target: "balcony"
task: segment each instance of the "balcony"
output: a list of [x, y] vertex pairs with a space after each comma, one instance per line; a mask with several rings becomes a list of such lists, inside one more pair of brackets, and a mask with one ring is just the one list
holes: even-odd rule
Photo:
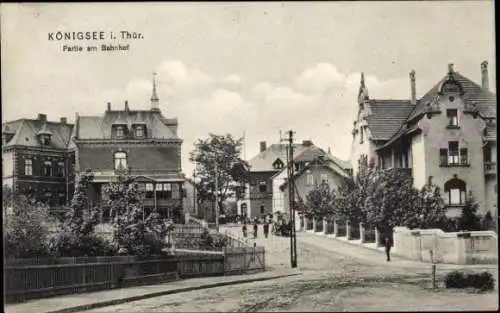
[[440, 162], [440, 167], [470, 167], [470, 164], [465, 160], [464, 160], [460, 162], [450, 162], [444, 161]]
[[484, 164], [485, 174], [488, 175], [496, 175], [496, 162], [485, 162]]

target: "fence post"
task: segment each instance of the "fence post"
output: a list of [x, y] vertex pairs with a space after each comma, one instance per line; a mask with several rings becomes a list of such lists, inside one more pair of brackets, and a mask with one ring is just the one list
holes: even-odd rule
[[316, 232], [316, 220], [315, 216], [312, 217], [313, 225], [313, 232]]
[[[224, 249], [224, 260], [223, 265], [224, 263], [223, 267], [224, 265], [224, 275], [226, 275], [227, 265], [227, 247], [225, 244]], [[227, 234], [227, 231], [226, 232]]]
[[335, 217], [333, 221], [334, 225], [334, 233], [333, 231], [334, 238], [336, 238], [338, 233], [338, 227], [336, 218]]
[[360, 242], [363, 243], [365, 242], [365, 231], [363, 222], [360, 222], [359, 224], [360, 238]]
[[377, 248], [380, 244], [380, 234], [377, 227], [376, 229], [375, 227], [375, 240], [376, 246]]
[[323, 219], [323, 234], [327, 234], [328, 222], [327, 218], [325, 216]]
[[432, 283], [433, 289], [436, 289], [436, 265], [434, 259], [434, 255], [433, 250], [430, 250], [430, 256], [432, 264]]
[[350, 222], [348, 221], [346, 221], [346, 239], [349, 240], [351, 239], [351, 231]]

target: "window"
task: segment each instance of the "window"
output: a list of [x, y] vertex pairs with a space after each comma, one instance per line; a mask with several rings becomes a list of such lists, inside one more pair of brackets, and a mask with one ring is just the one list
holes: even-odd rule
[[153, 198], [154, 186], [152, 183], [146, 183], [145, 186], [145, 194], [146, 198]]
[[307, 185], [313, 185], [314, 183], [314, 176], [312, 174], [308, 174], [307, 177]]
[[135, 134], [136, 137], [141, 138], [144, 136], [144, 129], [142, 125], [140, 125], [136, 127]]
[[122, 170], [127, 169], [127, 156], [125, 152], [116, 152], [114, 156], [115, 158], [115, 170]]
[[123, 126], [119, 126], [117, 127], [116, 136], [119, 137], [124, 137], [124, 128]]
[[328, 183], [328, 175], [326, 174], [321, 174], [321, 179], [322, 183]]
[[457, 127], [458, 127], [458, 110], [456, 109], [447, 109], [448, 126]]
[[173, 199], [179, 199], [181, 198], [179, 184], [177, 183], [172, 183], [174, 184], [170, 184], [171, 188], [171, 194]]
[[441, 166], [468, 166], [468, 148], [460, 148], [459, 150], [459, 145], [458, 141], [450, 141], [449, 144], [448, 149], [440, 149], [440, 162]]
[[60, 177], [64, 177], [65, 175], [65, 166], [64, 162], [58, 162], [58, 176]]
[[167, 199], [171, 199], [172, 197], [172, 185], [169, 183], [159, 183], [161, 184], [157, 184], [157, 188], [156, 191], [159, 192], [159, 197], [162, 198]]
[[32, 159], [25, 159], [25, 175], [33, 175], [33, 168]]
[[360, 127], [360, 143], [363, 143], [363, 136], [364, 138], [363, 133], [363, 127]]
[[467, 164], [468, 164], [468, 153], [467, 148], [461, 148], [460, 151], [459, 155], [460, 159], [460, 164], [464, 165]]
[[259, 187], [259, 192], [263, 192], [262, 193], [267, 191], [267, 186], [266, 182], [260, 182]]
[[263, 214], [265, 213], [265, 207], [266, 206], [262, 205], [260, 207], [260, 213]]
[[448, 151], [448, 164], [458, 164], [459, 158], [459, 154], [458, 141], [451, 141], [449, 142]]
[[483, 150], [484, 162], [486, 163], [490, 163], [492, 159], [491, 157], [492, 155], [491, 151], [491, 147], [488, 145], [486, 146], [485, 146]]
[[447, 203], [451, 205], [462, 205], [465, 203], [466, 195], [466, 186], [465, 182], [457, 178], [454, 178], [446, 182], [444, 187], [445, 191], [445, 196], [447, 199]]
[[43, 171], [43, 175], [46, 176], [52, 176], [52, 162], [50, 161], [44, 161]]

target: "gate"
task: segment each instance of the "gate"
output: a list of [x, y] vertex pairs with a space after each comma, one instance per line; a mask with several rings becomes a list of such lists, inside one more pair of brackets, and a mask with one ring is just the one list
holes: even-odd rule
[[255, 243], [253, 247], [239, 247], [227, 248], [224, 253], [225, 257], [225, 274], [245, 274], [255, 272], [265, 271], [265, 251], [264, 247], [257, 247]]

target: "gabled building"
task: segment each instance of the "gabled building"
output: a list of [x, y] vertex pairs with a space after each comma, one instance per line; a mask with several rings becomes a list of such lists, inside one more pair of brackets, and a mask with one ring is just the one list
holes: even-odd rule
[[90, 168], [95, 176], [92, 187], [93, 198], [95, 203], [101, 203], [108, 198], [103, 191], [103, 186], [109, 182], [116, 180], [120, 173], [126, 172], [135, 177], [145, 191], [146, 198], [144, 202], [145, 211], [156, 211], [166, 218], [171, 218], [178, 222], [183, 220], [183, 184], [185, 179], [181, 171], [181, 149], [182, 141], [177, 134], [178, 122], [176, 118], [166, 118], [160, 110], [155, 81], [153, 87], [150, 110], [132, 110], [126, 100], [122, 109], [112, 109], [111, 104], [107, 104], [107, 109], [102, 116], [81, 116], [77, 114], [74, 130], [74, 142], [76, 149], [76, 169], [78, 173]]
[[356, 171], [359, 157], [363, 154], [374, 160], [382, 168], [399, 168], [412, 174], [416, 188], [420, 188], [430, 179], [440, 187], [449, 215], [454, 216], [460, 214], [468, 193], [472, 191], [480, 206], [482, 215], [488, 210], [497, 215], [496, 129], [496, 95], [489, 90], [487, 61], [481, 63], [481, 86], [453, 69], [453, 64], [449, 64], [447, 73], [420, 99], [416, 99], [415, 72], [410, 72], [410, 98], [401, 100], [388, 100], [370, 99], [362, 74], [359, 91], [357, 120], [354, 122], [351, 161], [354, 171]]
[[[267, 148], [265, 142], [260, 142], [260, 153], [249, 160], [250, 170], [250, 182], [246, 187], [244, 199], [238, 202], [238, 214], [246, 215], [251, 218], [265, 214], [271, 214], [278, 211], [282, 212], [289, 206], [284, 204], [283, 192], [279, 187], [283, 185], [287, 172], [286, 168], [287, 164], [287, 144], [273, 144]], [[302, 171], [310, 163], [320, 156], [325, 156], [329, 154], [316, 146], [310, 141], [304, 141], [300, 144], [294, 144], [294, 170], [297, 172]], [[350, 167], [350, 165], [335, 158], [344, 166]], [[332, 159], [335, 157], [329, 155]]]
[[46, 114], [38, 114], [37, 119], [28, 119], [24, 118], [2, 124], [2, 172], [3, 184], [11, 187], [14, 195], [24, 195], [31, 196], [53, 207], [62, 206], [72, 199], [74, 184], [74, 151], [71, 147], [71, 134], [73, 130], [73, 125], [67, 123], [67, 118], [63, 117], [58, 122], [48, 121]]
[[[350, 168], [349, 164], [334, 157], [330, 154], [325, 153], [318, 147], [319, 153], [311, 161], [307, 161], [301, 169], [295, 172], [293, 179], [294, 181], [294, 203], [307, 205], [307, 196], [312, 190], [320, 186], [328, 186], [328, 190], [335, 190], [342, 184], [344, 179], [350, 177]], [[287, 179], [286, 170], [275, 177], [275, 181], [272, 185], [276, 185], [275, 190], [275, 205], [273, 208], [274, 213], [281, 212], [281, 216], [289, 216], [290, 205], [289, 184]], [[299, 162], [307, 159], [299, 157]], [[295, 220], [299, 222], [298, 213]]]

